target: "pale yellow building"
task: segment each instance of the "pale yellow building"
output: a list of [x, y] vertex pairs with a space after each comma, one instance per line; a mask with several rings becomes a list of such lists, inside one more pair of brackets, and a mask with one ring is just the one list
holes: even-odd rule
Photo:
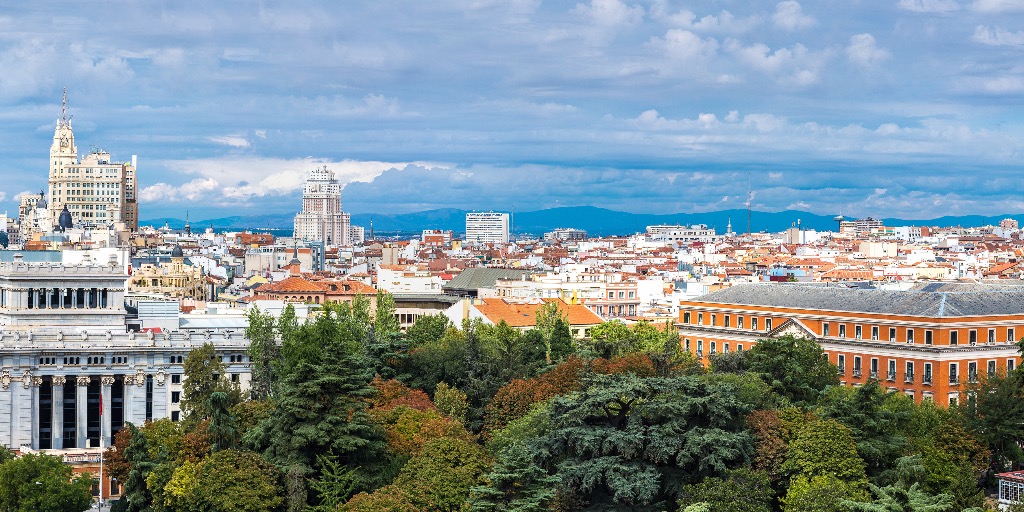
[[192, 298], [198, 300], [209, 300], [209, 289], [206, 278], [199, 267], [185, 264], [180, 248], [175, 246], [170, 262], [164, 262], [160, 264], [144, 264], [138, 269], [134, 271], [128, 282], [128, 289], [132, 292], [148, 294], [157, 294], [177, 298]]

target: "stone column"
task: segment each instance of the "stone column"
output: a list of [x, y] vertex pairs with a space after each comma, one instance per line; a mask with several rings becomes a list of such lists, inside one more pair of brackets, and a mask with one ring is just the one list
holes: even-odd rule
[[40, 387], [42, 384], [42, 377], [36, 376], [31, 376], [31, 401], [32, 405], [31, 412], [31, 426], [32, 430], [31, 441], [31, 447], [38, 450], [40, 446], [40, 439], [39, 432], [40, 424], [38, 412], [40, 405]]
[[52, 402], [52, 449], [63, 449], [63, 426], [64, 388], [66, 381], [66, 376], [54, 376], [52, 379], [52, 393], [53, 397]]
[[101, 428], [102, 446], [107, 447], [111, 446], [112, 418], [112, 410], [111, 387], [115, 381], [114, 376], [102, 376], [100, 380], [101, 386]]
[[89, 376], [83, 376], [79, 375], [76, 380], [77, 387], [76, 390], [76, 413], [77, 423], [76, 427], [77, 448], [86, 448], [88, 441], [88, 430], [87, 426], [88, 420], [87, 412], [88, 386], [91, 380]]

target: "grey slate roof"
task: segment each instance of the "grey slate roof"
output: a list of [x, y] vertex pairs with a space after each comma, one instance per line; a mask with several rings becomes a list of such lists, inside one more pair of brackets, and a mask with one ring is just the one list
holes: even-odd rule
[[443, 286], [443, 290], [470, 290], [474, 291], [484, 288], [493, 288], [497, 280], [502, 279], [520, 280], [524, 276], [531, 276], [534, 272], [525, 270], [513, 269], [491, 268], [467, 268], [449, 282]]
[[734, 286], [699, 297], [695, 301], [728, 304], [827, 310], [832, 311], [871, 313], [941, 318], [994, 315], [1024, 315], [1024, 288], [1015, 286], [997, 287], [976, 285], [925, 287], [921, 290], [897, 291], [830, 286], [790, 284], [744, 284]]
[[442, 302], [452, 304], [459, 302], [462, 298], [457, 296], [444, 294], [416, 293], [393, 293], [393, 297], [396, 303], [407, 301], [425, 301]]

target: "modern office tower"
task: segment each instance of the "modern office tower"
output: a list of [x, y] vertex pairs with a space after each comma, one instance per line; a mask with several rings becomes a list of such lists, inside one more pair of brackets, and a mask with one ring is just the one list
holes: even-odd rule
[[509, 242], [509, 225], [510, 215], [506, 213], [482, 212], [468, 212], [466, 215], [466, 241], [469, 243], [487, 243], [504, 244]]

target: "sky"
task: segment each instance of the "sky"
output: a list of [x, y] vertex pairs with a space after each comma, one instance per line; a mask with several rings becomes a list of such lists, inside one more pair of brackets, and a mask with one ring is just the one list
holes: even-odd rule
[[327, 164], [343, 182], [343, 208], [354, 213], [404, 213], [439, 208], [524, 211], [563, 206], [590, 205], [638, 213], [689, 213], [751, 207], [760, 211], [801, 210], [822, 214], [926, 219], [944, 215], [1021, 213], [1024, 118], [1024, 0], [584, 1], [499, 0], [222, 2], [119, 0], [93, 2], [9, 2], [0, 12], [0, 208], [16, 212], [19, 194], [46, 188], [48, 153], [65, 86], [79, 152], [101, 147], [123, 162], [137, 154], [141, 219], [172, 217], [198, 219], [299, 211], [303, 179], [313, 169]]

